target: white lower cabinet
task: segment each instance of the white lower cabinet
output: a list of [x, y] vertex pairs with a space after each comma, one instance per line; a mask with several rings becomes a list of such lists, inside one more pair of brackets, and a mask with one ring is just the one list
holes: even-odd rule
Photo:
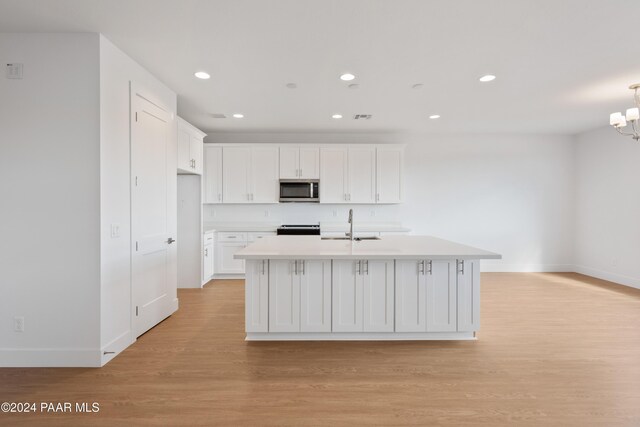
[[363, 318], [362, 314], [363, 296], [363, 283], [359, 269], [361, 264], [359, 260], [333, 260], [332, 277], [332, 332], [363, 332]]
[[331, 260], [303, 260], [300, 278], [300, 332], [331, 332]]
[[331, 332], [331, 260], [271, 260], [269, 271], [269, 332]]
[[333, 260], [332, 287], [332, 304], [333, 332], [394, 332], [394, 260]]
[[269, 332], [300, 332], [300, 280], [297, 271], [298, 260], [270, 260], [269, 275]]
[[392, 260], [361, 260], [362, 270], [361, 275], [363, 282], [363, 330], [366, 332], [394, 332], [394, 261]]
[[209, 281], [214, 274], [214, 245], [213, 240], [212, 242], [204, 244], [203, 249], [203, 280], [205, 283]]
[[245, 264], [244, 260], [238, 259], [233, 259], [236, 252], [246, 247], [246, 243], [244, 241], [240, 242], [218, 242], [217, 247], [216, 262], [216, 274], [245, 274]]
[[426, 332], [426, 276], [422, 274], [423, 260], [396, 260], [395, 289], [395, 307], [396, 323], [395, 330], [398, 332]]
[[245, 323], [247, 332], [268, 332], [269, 328], [269, 260], [248, 260], [246, 263], [245, 305]]
[[480, 317], [480, 268], [478, 260], [462, 260], [457, 262], [457, 331], [461, 332], [472, 331], [476, 331], [479, 329]]
[[456, 291], [457, 289], [456, 264], [455, 260], [429, 260], [425, 262], [424, 274], [426, 278], [426, 322], [427, 332], [447, 332], [456, 331], [457, 325], [457, 302]]

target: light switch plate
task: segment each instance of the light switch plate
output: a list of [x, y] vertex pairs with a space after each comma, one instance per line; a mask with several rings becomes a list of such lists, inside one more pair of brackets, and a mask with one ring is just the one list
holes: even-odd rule
[[119, 238], [120, 236], [120, 225], [118, 224], [111, 224], [111, 238]]
[[9, 63], [11, 64], [6, 64], [6, 78], [11, 79], [22, 79], [23, 77], [23, 64], [21, 63]]

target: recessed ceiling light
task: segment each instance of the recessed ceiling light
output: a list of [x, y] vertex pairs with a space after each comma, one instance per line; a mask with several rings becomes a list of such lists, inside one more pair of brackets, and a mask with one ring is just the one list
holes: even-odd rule
[[440, 115], [436, 114], [432, 115], [431, 116], [430, 114], [429, 119], [437, 119], [441, 117]]
[[355, 79], [355, 75], [354, 75], [350, 73], [345, 73], [340, 76], [340, 79], [344, 81], [350, 81], [354, 79]]
[[238, 113], [233, 114], [233, 117], [236, 118], [243, 118], [244, 116], [245, 115]]
[[295, 89], [297, 88], [297, 84], [295, 83], [288, 83], [287, 82], [286, 87], [290, 89]]
[[331, 118], [336, 119], [341, 119], [343, 116], [340, 114], [335, 114], [331, 116], [333, 117]]
[[479, 78], [480, 83], [481, 82], [488, 82], [492, 81], [496, 79], [496, 76], [494, 75], [485, 75]]
[[424, 86], [424, 84], [418, 83], [411, 86], [413, 87], [411, 88], [416, 89], [422, 89]]
[[195, 76], [196, 77], [200, 79], [209, 79], [210, 77], [211, 76], [207, 73], [203, 71], [199, 71], [194, 74]]

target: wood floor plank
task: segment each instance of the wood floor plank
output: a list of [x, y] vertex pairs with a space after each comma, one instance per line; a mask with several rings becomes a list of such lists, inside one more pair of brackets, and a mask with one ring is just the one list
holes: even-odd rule
[[244, 342], [244, 293], [241, 281], [213, 281], [202, 290], [179, 290], [180, 310], [145, 335], [102, 369], [0, 369], [0, 402], [100, 402], [99, 414], [0, 414], [0, 425], [232, 425], [271, 426], [340, 425], [563, 426], [640, 426], [640, 291], [575, 274], [529, 273], [483, 273], [482, 278], [482, 321], [478, 342]]

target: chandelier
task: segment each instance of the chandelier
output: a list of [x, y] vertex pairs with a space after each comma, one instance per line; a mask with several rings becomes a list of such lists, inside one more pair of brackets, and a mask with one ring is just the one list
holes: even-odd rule
[[[635, 108], [626, 109], [626, 114], [623, 116], [621, 112], [612, 113], [610, 116], [610, 125], [614, 127], [619, 133], [626, 136], [630, 136], [636, 141], [640, 140], [640, 136], [638, 122], [640, 118], [640, 95], [638, 92], [640, 88], [640, 83], [629, 86], [629, 89], [634, 90], [634, 98], [636, 106]], [[627, 126], [628, 122], [630, 122], [632, 132], [623, 132], [622, 128]]]

